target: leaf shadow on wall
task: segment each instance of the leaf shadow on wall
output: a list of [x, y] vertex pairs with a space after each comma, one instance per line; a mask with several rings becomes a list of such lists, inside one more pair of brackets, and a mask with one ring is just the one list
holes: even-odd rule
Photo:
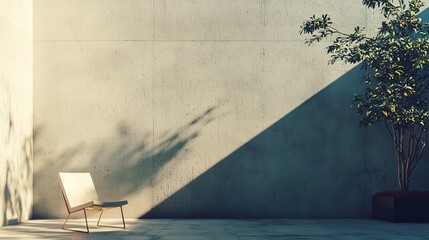
[[[83, 144], [77, 144], [73, 147], [65, 150], [53, 161], [46, 161], [50, 166], [34, 172], [35, 184], [44, 184], [57, 180], [57, 175], [59, 171], [80, 172], [91, 172], [99, 196], [105, 201], [123, 199], [128, 195], [138, 191], [146, 186], [150, 186], [157, 173], [168, 163], [178, 155], [187, 150], [189, 143], [199, 135], [200, 129], [213, 121], [215, 117], [216, 107], [210, 107], [204, 112], [176, 131], [165, 132], [155, 146], [152, 145], [152, 135], [148, 134], [136, 136], [133, 129], [132, 125], [124, 121], [117, 123], [115, 133], [111, 136], [106, 136], [106, 140], [89, 145]], [[65, 212], [58, 213], [58, 206], [63, 207], [64, 203], [57, 200], [62, 199], [59, 186], [51, 184], [56, 198], [42, 195], [35, 197], [33, 219], [63, 216]], [[35, 156], [43, 154], [41, 149], [35, 149]], [[89, 161], [81, 160], [82, 156], [86, 156]], [[43, 132], [42, 126], [36, 132]]]
[[32, 177], [32, 135], [26, 136], [21, 133], [19, 128], [16, 124], [16, 118], [13, 107], [11, 90], [7, 82], [0, 82], [0, 91], [1, 95], [0, 102], [0, 125], [1, 130], [0, 139], [1, 143], [0, 152], [1, 161], [3, 162], [4, 174], [1, 178], [0, 184], [0, 189], [3, 189], [3, 197], [2, 201], [3, 205], [3, 213], [1, 225], [5, 225], [16, 224], [29, 217], [31, 213]]
[[[3, 211], [3, 219], [7, 225], [18, 223], [30, 215], [30, 211], [26, 212], [29, 203], [28, 199], [30, 194], [32, 194], [32, 186], [29, 182], [32, 176], [32, 161], [31, 155], [32, 151], [32, 137], [30, 136], [24, 139], [22, 146], [17, 158], [13, 159], [6, 159], [6, 175], [5, 177], [6, 181], [4, 185], [4, 202], [7, 210]], [[19, 161], [18, 168], [16, 164], [12, 164], [13, 161]], [[15, 217], [9, 218], [8, 216], [8, 212]]]

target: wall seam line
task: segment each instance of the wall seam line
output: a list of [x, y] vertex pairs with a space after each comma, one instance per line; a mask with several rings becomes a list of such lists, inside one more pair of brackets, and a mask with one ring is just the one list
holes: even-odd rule
[[[155, 52], [155, 40], [154, 42], [155, 37], [154, 33], [155, 23], [154, 24], [155, 19], [155, 15], [154, 11], [155, 9], [154, 5], [156, 0], [152, 0], [152, 157], [151, 155], [153, 165], [154, 163], [153, 159], [155, 155], [155, 103], [155, 56], [154, 58]], [[154, 195], [152, 191], [151, 206], [151, 210], [154, 206]], [[151, 179], [152, 187], [153, 190], [155, 188], [153, 179]], [[152, 172], [154, 167], [152, 164], [152, 170]]]
[[23, 30], [17, 26], [14, 25], [9, 21], [3, 17], [0, 17], [0, 20], [10, 27], [12, 29], [28, 38], [29, 40], [33, 41], [33, 36], [28, 34]]
[[[115, 39], [107, 40], [93, 40], [89, 39], [87, 40], [83, 39], [79, 40], [51, 40], [45, 39], [47, 40], [42, 40], [38, 39], [33, 41], [40, 42], [272, 42], [285, 43], [294, 42], [301, 43], [304, 41], [300, 40], [245, 40], [223, 39], [211, 40], [197, 39], [167, 40], [152, 39], [130, 40], [113, 40]], [[319, 41], [322, 42], [329, 42], [327, 41]]]

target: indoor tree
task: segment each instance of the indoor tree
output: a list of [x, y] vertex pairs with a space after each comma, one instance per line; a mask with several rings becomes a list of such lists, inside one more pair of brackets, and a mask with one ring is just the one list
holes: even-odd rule
[[397, 172], [400, 190], [406, 193], [409, 189], [410, 177], [422, 156], [428, 135], [429, 123], [429, 31], [429, 24], [423, 22], [417, 15], [423, 7], [423, 0], [363, 0], [363, 5], [369, 8], [379, 8], [384, 17], [377, 32], [371, 36], [365, 32], [364, 28], [358, 26], [349, 34], [336, 29], [328, 14], [320, 17], [312, 16], [302, 24], [300, 33], [312, 35], [306, 42], [310, 45], [323, 39], [333, 39], [327, 48], [327, 52], [331, 57], [329, 63], [333, 64], [337, 61], [348, 63], [361, 63], [366, 72], [362, 77], [362, 82], [365, 86], [364, 90], [355, 94], [354, 103], [360, 116], [360, 126], [365, 127], [377, 124], [382, 124], [386, 126], [392, 140], [398, 163]]

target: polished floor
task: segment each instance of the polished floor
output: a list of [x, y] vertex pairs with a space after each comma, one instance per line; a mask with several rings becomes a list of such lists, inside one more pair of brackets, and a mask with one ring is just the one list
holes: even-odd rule
[[[75, 240], [86, 239], [118, 239], [141, 240], [188, 239], [192, 240], [201, 239], [247, 239], [251, 240], [262, 239], [385, 239], [395, 240], [418, 239], [429, 239], [429, 224], [396, 224], [373, 220], [355, 219], [317, 220], [277, 219], [273, 220], [127, 220], [127, 230], [103, 227], [96, 227], [95, 219], [90, 221], [90, 234], [61, 230], [62, 220], [32, 220], [20, 224], [0, 227], [0, 239], [71, 239]], [[70, 226], [76, 230], [85, 230], [84, 226], [81, 221], [73, 220]], [[119, 221], [110, 220], [105, 224], [120, 224]]]

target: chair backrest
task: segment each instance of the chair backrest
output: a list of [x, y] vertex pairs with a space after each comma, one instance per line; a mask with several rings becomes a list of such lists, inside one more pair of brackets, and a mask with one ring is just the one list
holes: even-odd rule
[[74, 207], [87, 203], [91, 201], [98, 200], [98, 196], [90, 173], [71, 173], [59, 172], [59, 180], [64, 198], [69, 212], [71, 212]]

